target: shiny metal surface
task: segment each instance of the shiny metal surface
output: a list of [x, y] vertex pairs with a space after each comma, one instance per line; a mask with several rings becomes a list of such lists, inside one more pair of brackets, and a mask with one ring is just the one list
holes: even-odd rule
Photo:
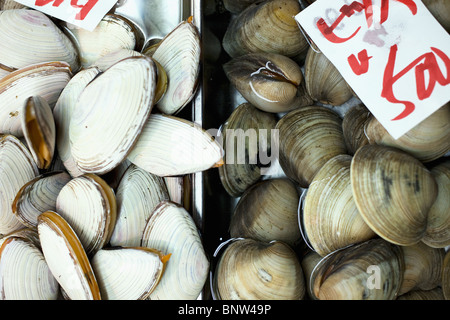
[[115, 12], [126, 17], [130, 20], [135, 23], [137, 28], [141, 31], [144, 37], [144, 48], [155, 41], [161, 39], [168, 33], [180, 22], [188, 18], [191, 14], [191, 3], [201, 3], [197, 0], [139, 0], [120, 0], [116, 5]]

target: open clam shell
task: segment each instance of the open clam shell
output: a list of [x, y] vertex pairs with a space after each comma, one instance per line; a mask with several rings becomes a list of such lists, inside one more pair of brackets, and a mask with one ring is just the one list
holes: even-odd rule
[[325, 163], [315, 176], [308, 189], [304, 199], [302, 219], [304, 228], [309, 242], [316, 252], [323, 256], [352, 244], [368, 240], [376, 235], [366, 223], [360, 214], [353, 198], [352, 188], [350, 178], [350, 166], [352, 158], [350, 155], [337, 155]]
[[13, 212], [24, 225], [30, 228], [37, 228], [37, 218], [43, 211], [56, 211], [56, 200], [60, 191], [71, 179], [68, 173], [62, 171], [58, 172], [54, 171], [40, 175], [26, 183], [18, 192], [12, 205]]
[[149, 300], [194, 300], [198, 298], [202, 290], [207, 278], [209, 269], [209, 262], [203, 247], [200, 235], [192, 218], [184, 208], [172, 202], [163, 201], [155, 210], [149, 219], [143, 234], [142, 246], [155, 249], [166, 255], [171, 254], [169, 261], [160, 282], [155, 289], [149, 296]]
[[430, 169], [438, 185], [438, 194], [436, 199], [428, 213], [427, 226], [426, 232], [422, 240], [426, 244], [431, 247], [438, 248], [442, 248], [450, 246], [450, 216], [449, 212], [450, 204], [450, 158], [444, 158], [444, 160]]
[[195, 123], [173, 116], [158, 114], [151, 114], [143, 129], [135, 145], [126, 158], [136, 165], [147, 171], [160, 176], [177, 176], [206, 170], [223, 164], [223, 151], [219, 143], [215, 141], [212, 135]]
[[78, 71], [79, 67], [78, 52], [71, 41], [55, 24], [50, 18], [40, 11], [28, 9], [17, 9], [0, 11], [0, 41], [2, 44], [2, 49], [0, 52], [0, 65], [13, 70], [20, 69], [30, 65], [52, 61], [64, 61], [69, 64], [73, 72]]
[[156, 65], [151, 58], [143, 56], [126, 58], [115, 64], [89, 84], [81, 94], [76, 104], [71, 117], [69, 133], [71, 143], [71, 153], [79, 169], [86, 173], [105, 174], [113, 169], [124, 160], [136, 142], [142, 129], [148, 118], [153, 107], [156, 83]]
[[432, 175], [419, 160], [404, 152], [394, 148], [376, 145], [367, 145], [362, 147], [357, 151], [352, 159], [351, 168], [351, 181], [354, 199], [361, 215], [371, 229], [384, 239], [399, 245], [413, 245], [422, 239], [426, 230], [428, 212], [436, 199], [438, 191], [436, 181]]
[[260, 151], [264, 151], [266, 156], [271, 153], [271, 134], [276, 125], [277, 119], [273, 113], [268, 113], [260, 110], [248, 103], [243, 103], [234, 110], [222, 127], [221, 132], [222, 144], [224, 148], [225, 156], [224, 166], [219, 167], [219, 174], [222, 184], [229, 195], [234, 197], [238, 197], [250, 186], [261, 178], [260, 159]]
[[239, 200], [232, 215], [230, 223], [230, 236], [234, 238], [238, 237], [249, 238], [265, 242], [269, 242], [275, 240], [282, 241], [294, 247], [302, 238], [298, 224], [297, 210], [300, 197], [295, 184], [288, 179], [278, 179], [269, 179], [258, 182], [247, 189]]
[[303, 272], [301, 265], [293, 249], [288, 245], [280, 241], [267, 242], [263, 242], [251, 239], [240, 239], [233, 242], [228, 246], [220, 257], [216, 267], [213, 281], [213, 289], [217, 298], [223, 300], [299, 300], [304, 298], [305, 294], [305, 284]]
[[148, 248], [139, 247], [133, 248], [115, 247], [117, 248], [107, 248], [99, 250], [93, 257], [91, 263], [101, 291], [102, 299], [107, 300], [145, 300], [158, 284], [163, 274], [165, 264], [169, 261], [169, 256], [165, 256], [161, 253], [155, 250]]
[[142, 235], [148, 220], [154, 210], [159, 203], [165, 200], [169, 200], [169, 195], [163, 178], [150, 173], [140, 168], [132, 163], [125, 172], [118, 186], [116, 194], [117, 206], [117, 220], [109, 243], [113, 246], [133, 247], [141, 244]]
[[450, 102], [440, 108], [412, 129], [398, 139], [393, 139], [392, 137], [375, 117], [371, 116], [364, 127], [364, 131], [370, 143], [384, 145], [400, 149], [410, 154], [422, 162], [430, 162], [443, 156], [450, 151]]
[[133, 27], [126, 19], [121, 16], [113, 14], [106, 14], [93, 31], [89, 31], [75, 26], [67, 22], [64, 26], [64, 30], [67, 35], [74, 43], [79, 53], [82, 68], [87, 68], [93, 65], [98, 59], [107, 54], [122, 48], [134, 50], [136, 46], [137, 38]]
[[39, 173], [38, 169], [28, 149], [15, 137], [11, 135], [0, 136], [0, 220], [0, 234], [4, 235], [25, 227], [12, 212], [12, 204], [20, 188], [29, 181], [36, 177]]
[[71, 145], [69, 131], [71, 117], [77, 101], [80, 95], [88, 84], [98, 75], [100, 74], [100, 70], [95, 67], [94, 67], [81, 70], [71, 78], [61, 93], [55, 105], [53, 112], [53, 116], [55, 121], [56, 131], [56, 148], [59, 156], [65, 168], [73, 178], [81, 175], [84, 173], [79, 170], [71, 154]]
[[224, 50], [233, 58], [249, 53], [258, 52], [267, 52], [280, 54], [295, 59], [307, 51], [308, 44], [297, 24], [294, 17], [301, 11], [301, 7], [298, 1], [294, 0], [272, 0], [270, 1], [259, 1], [249, 5], [232, 20], [228, 26], [222, 42]]
[[310, 47], [307, 54], [305, 64], [305, 73], [304, 73], [306, 89], [310, 97], [315, 101], [335, 106], [340, 106], [350, 99], [353, 95], [352, 91], [340, 73], [327, 57], [323, 53], [317, 52]]
[[164, 114], [176, 114], [184, 108], [193, 98], [197, 90], [200, 71], [201, 45], [199, 32], [193, 22], [193, 17], [181, 22], [168, 34], [159, 42], [157, 47], [151, 57], [158, 61], [167, 74], [168, 82], [167, 89], [165, 93], [155, 106]]
[[413, 290], [431, 290], [441, 285], [442, 277], [442, 269], [445, 252], [444, 248], [432, 248], [421, 242], [411, 246], [402, 246], [400, 247], [403, 253], [405, 268], [402, 284], [399, 290], [399, 295], [402, 295]]
[[101, 300], [99, 286], [89, 260], [83, 247], [76, 234], [66, 220], [55, 212], [47, 211], [38, 216], [38, 231], [43, 253], [49, 268], [69, 299], [74, 300]]
[[99, 177], [93, 174], [85, 174], [85, 175], [71, 179], [59, 192], [56, 202], [56, 212], [69, 223], [79, 238], [87, 254], [90, 256], [96, 251], [103, 247], [109, 242], [116, 220], [117, 213], [116, 200], [113, 190]]
[[48, 62], [25, 67], [11, 73], [7, 76], [0, 80], [0, 133], [6, 134], [10, 133], [18, 137], [23, 137], [23, 132], [21, 122], [21, 115], [26, 99], [32, 96], [40, 96], [47, 102], [52, 110], [54, 107], [59, 96], [64, 88], [70, 80], [72, 76], [69, 65], [64, 62]]
[[247, 101], [263, 111], [276, 113], [289, 111], [303, 106], [310, 105], [313, 101], [306, 92], [302, 70], [298, 64], [293, 60], [283, 55], [270, 53], [251, 53], [236, 57], [224, 64], [223, 68], [227, 77], [231, 83]]
[[342, 120], [337, 113], [325, 107], [314, 105], [294, 110], [283, 116], [278, 122], [275, 128], [279, 130], [279, 158], [280, 164], [287, 176], [295, 181], [302, 187], [308, 187], [318, 170], [330, 159], [339, 154], [346, 154], [347, 152], [342, 129]]
[[28, 146], [39, 169], [48, 169], [52, 163], [55, 151], [56, 137], [56, 128], [52, 110], [46, 100], [39, 96], [32, 96], [26, 100], [21, 116], [22, 130]]
[[33, 242], [20, 237], [10, 237], [0, 245], [0, 295], [2, 300], [57, 300], [59, 293], [59, 284], [49, 269], [43, 254], [40, 249]]
[[322, 300], [393, 300], [397, 297], [403, 278], [404, 268], [405, 268], [401, 249], [395, 245], [378, 238], [354, 245], [334, 252], [323, 258], [316, 266], [313, 271], [311, 280], [312, 290], [315, 299]]

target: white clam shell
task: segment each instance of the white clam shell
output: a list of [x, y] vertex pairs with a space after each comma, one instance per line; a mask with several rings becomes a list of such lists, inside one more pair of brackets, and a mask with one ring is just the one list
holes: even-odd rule
[[120, 16], [112, 14], [107, 14], [99, 23], [93, 31], [89, 31], [75, 26], [66, 22], [65, 31], [75, 44], [80, 54], [81, 67], [86, 68], [91, 66], [100, 58], [105, 55], [121, 48], [130, 49], [134, 49], [136, 45], [136, 37], [132, 27], [125, 19]]
[[223, 151], [218, 142], [214, 140], [212, 136], [198, 125], [192, 122], [177, 117], [159, 114], [152, 114], [142, 131], [140, 136], [136, 144], [129, 154], [127, 158], [131, 162], [145, 170], [160, 176], [171, 176], [182, 175], [206, 170], [223, 163]]
[[56, 131], [55, 123], [52, 110], [46, 100], [39, 96], [33, 96], [26, 99], [21, 116], [22, 130], [29, 149], [39, 169], [48, 169], [52, 163], [55, 151]]
[[104, 300], [142, 300], [146, 299], [156, 286], [161, 278], [164, 269], [163, 256], [157, 252], [153, 250], [145, 248], [120, 248], [110, 248], [99, 250], [93, 257], [91, 263], [94, 271]]
[[155, 60], [159, 62], [167, 74], [169, 81], [166, 93], [157, 104], [157, 108], [165, 114], [176, 114], [190, 102], [196, 93], [200, 68], [200, 59], [201, 53], [200, 38], [195, 25], [190, 20], [186, 20], [177, 25], [159, 44], [152, 56]]
[[143, 54], [135, 50], [126, 48], [120, 48], [116, 50], [106, 54], [97, 59], [93, 65], [102, 71], [105, 71], [114, 64], [125, 58], [136, 56], [140, 56]]
[[26, 99], [32, 96], [41, 96], [49, 105], [52, 111], [60, 94], [71, 78], [72, 76], [69, 65], [63, 62], [49, 62], [28, 66], [13, 72], [7, 76], [0, 80], [0, 133], [7, 134], [12, 134], [18, 137], [24, 136], [21, 123], [21, 113]]
[[131, 164], [123, 176], [118, 186], [116, 194], [118, 212], [115, 227], [110, 240], [111, 246], [139, 246], [141, 242], [143, 232], [149, 218], [153, 211], [160, 202], [169, 198], [167, 189], [162, 178], [152, 174], [132, 164]]
[[10, 135], [0, 136], [0, 234], [7, 234], [22, 228], [25, 226], [16, 218], [12, 211], [12, 205], [17, 193], [23, 185], [38, 175], [38, 169], [29, 151], [16, 137]]
[[105, 174], [113, 169], [124, 160], [137, 139], [152, 110], [156, 83], [156, 65], [152, 59], [144, 56], [127, 58], [117, 63], [90, 83], [81, 94], [72, 114], [69, 131], [71, 145], [71, 153], [80, 170], [86, 173]]
[[100, 72], [99, 68], [93, 67], [91, 68], [83, 69], [73, 76], [73, 77], [64, 88], [59, 97], [55, 105], [53, 112], [57, 132], [56, 139], [56, 146], [59, 156], [65, 167], [72, 177], [76, 177], [84, 174], [78, 168], [71, 154], [71, 145], [69, 137], [70, 120], [77, 101], [80, 95], [84, 89]]
[[170, 258], [161, 281], [149, 297], [150, 300], [190, 300], [197, 299], [206, 281], [209, 270], [209, 263], [203, 247], [199, 233], [192, 218], [185, 209], [172, 202], [162, 202], [155, 210], [149, 220], [143, 235], [142, 246], [156, 249], [166, 254], [171, 254]]
[[37, 228], [37, 217], [43, 212], [50, 210], [56, 210], [56, 200], [60, 191], [71, 179], [68, 173], [61, 171], [56, 171], [40, 175], [26, 183], [18, 192], [12, 206], [13, 212], [24, 225], [30, 228]]
[[59, 292], [59, 285], [50, 271], [42, 253], [38, 247], [31, 241], [18, 237], [11, 237], [0, 246], [0, 295], [2, 300], [57, 300]]
[[0, 64], [13, 69], [18, 69], [23, 68], [29, 65], [51, 61], [66, 61], [70, 66], [72, 71], [76, 72], [79, 68], [78, 53], [70, 40], [55, 24], [52, 20], [43, 13], [37, 10], [21, 9], [11, 10], [0, 11], [0, 43], [2, 43], [2, 50], [0, 50]]
[[76, 233], [80, 240], [87, 254], [90, 255], [104, 246], [110, 240], [112, 229], [116, 220], [116, 201], [112, 189], [99, 177], [92, 174], [89, 174], [74, 178], [65, 185], [61, 190], [56, 201], [56, 211], [60, 215], [69, 223]]
[[101, 298], [97, 281], [85, 251], [76, 234], [68, 223], [59, 215], [56, 212], [48, 211], [41, 214], [38, 218], [38, 231], [43, 253], [48, 266], [69, 299], [74, 300], [100, 300]]

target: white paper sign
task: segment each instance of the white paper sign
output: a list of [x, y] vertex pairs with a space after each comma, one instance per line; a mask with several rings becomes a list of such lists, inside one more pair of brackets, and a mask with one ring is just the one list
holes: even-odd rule
[[387, 130], [396, 140], [450, 100], [450, 36], [430, 13], [420, 0], [318, 0], [298, 14], [295, 18], [301, 27], [320, 50], [336, 67], [361, 100]]
[[44, 13], [89, 31], [95, 30], [95, 28], [105, 15], [115, 4], [119, 0], [14, 0], [17, 2], [40, 11]]

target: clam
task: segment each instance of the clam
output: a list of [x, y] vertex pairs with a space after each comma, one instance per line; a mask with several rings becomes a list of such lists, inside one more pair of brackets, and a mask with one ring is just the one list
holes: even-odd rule
[[2, 69], [7, 69], [14, 70], [21, 69], [30, 65], [52, 61], [65, 61], [70, 67], [72, 72], [78, 71], [79, 67], [78, 52], [71, 41], [55, 24], [50, 18], [40, 11], [28, 9], [16, 9], [0, 11], [0, 41], [2, 44], [2, 49], [0, 52], [0, 65]]
[[123, 48], [122, 47], [110, 52], [100, 57], [93, 63], [92, 67], [97, 67], [100, 71], [104, 72], [105, 71], [114, 64], [126, 58], [136, 56], [140, 56], [143, 54], [133, 49], [125, 48]]
[[153, 106], [153, 100], [155, 95], [156, 77], [156, 66], [151, 58], [143, 56], [126, 58], [115, 64], [106, 71], [89, 83], [80, 95], [72, 113], [69, 129], [72, 156], [79, 169], [85, 173], [93, 173], [99, 175], [105, 174], [113, 169], [126, 158], [130, 150], [134, 146], [144, 125], [147, 121]]
[[185, 207], [185, 209], [189, 210], [190, 202], [189, 198], [191, 194], [191, 181], [189, 175], [185, 175], [181, 176], [171, 176], [163, 177], [170, 201], [174, 202], [180, 205]]
[[371, 117], [370, 111], [362, 104], [357, 104], [349, 109], [345, 114], [343, 118], [342, 124], [342, 128], [344, 136], [345, 143], [349, 154], [353, 155], [358, 148], [369, 143], [368, 139], [365, 132], [365, 126]]
[[117, 208], [117, 217], [113, 232], [110, 241], [111, 246], [135, 247], [140, 245], [143, 232], [149, 218], [156, 207], [162, 201], [169, 200], [169, 195], [163, 178], [152, 174], [140, 168], [132, 163], [125, 172], [118, 186], [116, 194]]
[[436, 111], [412, 129], [398, 139], [394, 139], [373, 115], [368, 121], [365, 126], [365, 133], [370, 143], [384, 145], [394, 147], [402, 150], [412, 155], [416, 158], [423, 162], [430, 162], [443, 156], [450, 151], [450, 102], [449, 102]]
[[224, 166], [219, 167], [219, 174], [222, 184], [229, 195], [234, 197], [238, 197], [250, 186], [261, 178], [260, 159], [260, 150], [266, 152], [266, 156], [271, 150], [271, 133], [276, 124], [277, 119], [273, 113], [268, 113], [260, 110], [248, 103], [243, 103], [234, 110], [222, 127], [221, 131], [222, 145], [224, 146], [225, 156]]
[[314, 101], [335, 106], [340, 106], [350, 99], [353, 95], [352, 91], [345, 80], [337, 69], [323, 53], [317, 52], [310, 47], [307, 54], [305, 62], [305, 69], [304, 73], [306, 89], [309, 95]]
[[302, 71], [299, 65], [293, 60], [288, 57], [279, 54], [269, 53], [251, 53], [236, 57], [224, 64], [223, 68], [227, 77], [232, 85], [247, 101], [263, 111], [276, 113], [285, 112], [311, 104], [312, 100], [307, 93]]
[[314, 105], [294, 110], [283, 116], [278, 122], [275, 128], [279, 130], [279, 158], [280, 164], [287, 176], [295, 181], [302, 187], [308, 187], [317, 172], [328, 160], [337, 155], [347, 153], [342, 130], [342, 120], [337, 113], [325, 107]]
[[195, 123], [178, 117], [160, 114], [152, 114], [146, 123], [135, 145], [130, 152], [127, 157], [129, 161], [147, 171], [160, 176], [178, 176], [191, 173], [203, 171], [223, 164], [223, 151], [218, 142], [214, 140], [213, 136]]
[[405, 269], [403, 277], [403, 281], [399, 291], [399, 295], [402, 295], [413, 290], [431, 290], [441, 285], [442, 277], [442, 269], [445, 252], [444, 248], [432, 248], [420, 242], [411, 246], [402, 246], [400, 247], [403, 253], [405, 265]]
[[372, 238], [376, 235], [364, 221], [357, 208], [353, 196], [350, 178], [350, 166], [352, 158], [350, 155], [337, 155], [325, 163], [315, 176], [307, 190], [303, 205], [302, 218], [305, 233], [309, 242], [316, 252], [324, 256], [336, 250], [346, 247], [351, 244], [363, 242]]
[[28, 146], [39, 169], [48, 169], [52, 163], [55, 151], [56, 135], [56, 128], [52, 110], [46, 100], [39, 96], [33, 96], [26, 99], [21, 115], [21, 120], [23, 133]]
[[300, 300], [304, 298], [305, 294], [305, 282], [302, 268], [297, 256], [290, 246], [280, 241], [276, 241], [268, 243], [250, 239], [241, 239], [233, 242], [226, 248], [220, 257], [214, 273], [213, 285], [213, 289], [217, 298], [221, 300]]
[[94, 78], [100, 74], [100, 70], [95, 67], [83, 69], [73, 76], [64, 88], [57, 101], [53, 110], [53, 116], [55, 121], [56, 131], [56, 148], [59, 156], [65, 168], [73, 178], [81, 175], [84, 173], [79, 170], [71, 154], [71, 143], [69, 137], [70, 120], [77, 101], [84, 89]]
[[68, 173], [61, 171], [54, 171], [48, 173], [42, 174], [24, 184], [18, 192], [12, 204], [12, 211], [21, 222], [26, 226], [30, 228], [37, 228], [37, 218], [43, 211], [56, 211], [56, 200], [60, 191], [71, 179]]
[[40, 249], [32, 241], [19, 237], [9, 237], [0, 247], [0, 295], [2, 300], [57, 300], [59, 292], [59, 284], [51, 273], [42, 253]]
[[203, 247], [199, 232], [192, 218], [184, 208], [172, 202], [167, 201], [163, 201], [156, 208], [150, 217], [143, 233], [142, 246], [155, 249], [161, 252], [165, 255], [171, 255], [161, 280], [154, 290], [149, 296], [149, 300], [193, 300], [198, 298], [202, 290], [207, 278], [209, 270], [209, 262]]
[[28, 149], [21, 143], [19, 139], [11, 135], [0, 136], [0, 220], [0, 235], [4, 235], [25, 227], [12, 212], [12, 205], [17, 193], [24, 184], [36, 177], [39, 173], [38, 169]]
[[358, 149], [352, 160], [351, 167], [351, 181], [354, 199], [360, 213], [365, 221], [375, 233], [386, 240], [399, 245], [413, 245], [422, 239], [425, 233], [428, 213], [437, 196], [437, 185], [434, 178], [421, 162], [403, 151], [390, 147], [375, 145], [367, 145]]
[[247, 189], [239, 200], [234, 210], [230, 223], [230, 236], [234, 238], [238, 237], [249, 238], [265, 242], [276, 240], [282, 241], [292, 246], [298, 244], [302, 237], [298, 225], [298, 215], [297, 211], [300, 197], [295, 184], [288, 179], [282, 178], [276, 179], [269, 179], [258, 182]]
[[6, 10], [19, 9], [26, 8], [26, 6], [17, 2], [13, 0], [0, 0], [0, 10]]
[[264, 52], [280, 54], [291, 58], [295, 60], [304, 55], [308, 48], [308, 43], [303, 35], [296, 22], [295, 17], [301, 10], [299, 2], [295, 0], [269, 0], [255, 2], [249, 5], [235, 17], [230, 22], [223, 37], [222, 44], [224, 49], [230, 57], [235, 58], [245, 54], [259, 52]]
[[91, 256], [98, 250], [102, 248], [109, 242], [116, 220], [117, 212], [116, 199], [113, 190], [107, 185], [103, 179], [93, 174], [87, 174], [71, 179], [60, 191], [56, 200], [56, 211], [62, 218], [68, 222], [76, 233], [87, 255]]
[[442, 280], [441, 284], [444, 296], [446, 300], [450, 300], [450, 251], [447, 251], [445, 255], [442, 267]]
[[422, 240], [426, 244], [431, 247], [439, 248], [443, 248], [450, 245], [450, 216], [449, 212], [450, 204], [450, 158], [444, 158], [444, 160], [431, 168], [431, 171], [438, 185], [438, 194], [436, 199], [428, 213], [427, 225], [426, 232]]
[[429, 290], [414, 290], [404, 294], [398, 297], [397, 300], [434, 300], [432, 301], [441, 300], [445, 300], [443, 293], [443, 291], [441, 287], [436, 287], [436, 288]]
[[117, 247], [115, 248], [107, 248], [99, 250], [93, 257], [91, 263], [100, 288], [102, 299], [107, 300], [145, 300], [154, 289], [159, 282], [163, 274], [165, 264], [169, 261], [169, 256], [165, 256], [158, 251], [147, 248], [141, 248]]
[[176, 114], [182, 110], [193, 98], [197, 91], [200, 69], [201, 48], [199, 31], [193, 22], [193, 18], [192, 17], [181, 22], [168, 34], [159, 42], [157, 47], [151, 57], [158, 62], [167, 75], [168, 80], [167, 87], [164, 94], [157, 102], [156, 107], [162, 112], [166, 114]]
[[323, 300], [392, 300], [396, 299], [403, 279], [404, 263], [401, 249], [397, 246], [382, 239], [373, 239], [334, 252], [328, 255], [319, 262], [315, 268], [312, 277], [313, 292], [316, 299]]
[[107, 54], [122, 48], [134, 50], [137, 42], [136, 35], [133, 27], [128, 20], [118, 15], [112, 14], [106, 14], [93, 31], [89, 31], [75, 26], [69, 23], [64, 23], [64, 30], [67, 35], [73, 42], [79, 52], [80, 60], [82, 68], [86, 68], [92, 66], [98, 59]]
[[64, 88], [70, 80], [72, 76], [69, 65], [63, 62], [49, 62], [29, 66], [18, 70], [11, 73], [7, 76], [0, 80], [0, 133], [7, 134], [12, 134], [18, 137], [23, 137], [23, 130], [21, 122], [23, 107], [27, 98], [34, 96], [40, 96], [47, 102], [52, 110], [54, 107], [59, 96]]
[[312, 285], [311, 281], [312, 277], [311, 277], [313, 273], [315, 268], [323, 258], [323, 257], [316, 252], [314, 251], [308, 251], [303, 257], [301, 260], [301, 265], [305, 276], [306, 290], [307, 295], [309, 299], [314, 299], [316, 298], [313, 293]]
[[99, 287], [90, 262], [78, 237], [66, 220], [61, 217], [58, 213], [51, 211], [47, 211], [38, 216], [38, 228], [39, 237], [45, 259], [51, 272], [60, 285], [66, 296], [72, 300], [100, 300], [101, 298]]
[[435, 18], [442, 26], [447, 32], [450, 32], [450, 18], [449, 20], [450, 12], [450, 6], [447, 0], [422, 0], [423, 3]]

